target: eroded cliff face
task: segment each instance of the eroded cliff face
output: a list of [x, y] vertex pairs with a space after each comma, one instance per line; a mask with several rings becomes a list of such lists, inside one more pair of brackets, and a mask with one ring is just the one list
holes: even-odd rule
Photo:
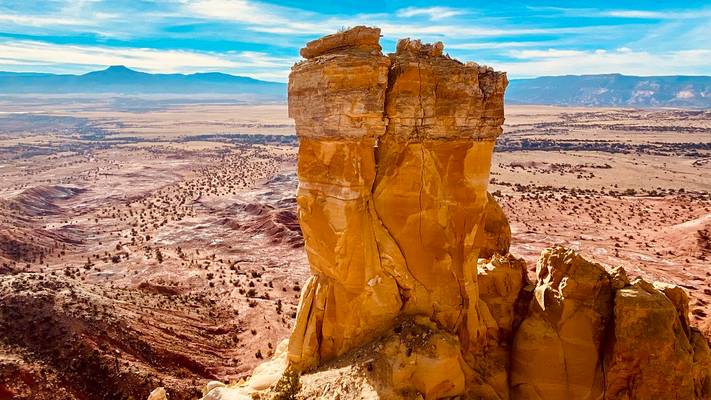
[[442, 43], [430, 45], [407, 39], [400, 41], [395, 54], [381, 54], [378, 28], [357, 27], [310, 43], [300, 53], [307, 59], [294, 66], [289, 81], [289, 110], [300, 138], [298, 206], [305, 246], [313, 274], [302, 292], [296, 323], [289, 341], [247, 381], [233, 388], [213, 386], [205, 399], [227, 399], [250, 395], [280, 398], [416, 398], [527, 399], [536, 400], [599, 399], [711, 399], [711, 353], [706, 339], [688, 323], [688, 295], [676, 286], [628, 279], [626, 272], [587, 261], [571, 250], [556, 246], [543, 252], [536, 268], [536, 282], [528, 281], [525, 261], [507, 253], [511, 235], [506, 217], [487, 191], [492, 151], [503, 122], [503, 96], [507, 82], [505, 74], [471, 63], [463, 64], [444, 55]]
[[475, 240], [488, 201], [486, 189], [495, 138], [500, 134], [503, 120], [503, 93], [507, 83], [505, 75], [473, 64], [465, 65], [442, 54], [443, 44], [424, 45], [418, 41], [402, 40], [395, 53], [386, 58], [379, 50], [379, 29], [360, 27], [311, 42], [301, 52], [308, 59], [294, 66], [289, 81], [289, 114], [294, 118], [300, 141], [298, 173], [300, 181], [298, 193], [299, 215], [313, 276], [306, 286], [290, 343], [289, 360], [304, 369], [340, 355], [367, 342], [393, 326], [397, 318], [404, 315], [428, 316], [433, 323], [458, 336], [467, 346], [482, 336], [475, 271], [480, 249]]

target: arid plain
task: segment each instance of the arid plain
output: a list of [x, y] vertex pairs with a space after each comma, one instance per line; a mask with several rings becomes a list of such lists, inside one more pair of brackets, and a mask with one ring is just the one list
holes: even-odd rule
[[[50, 99], [40, 103], [28, 98], [0, 99], [0, 332], [0, 394], [29, 399], [31, 393], [57, 399], [114, 398], [121, 394], [143, 399], [157, 385], [172, 387], [174, 399], [191, 398], [207, 380], [239, 380], [263, 359], [269, 357], [291, 328], [301, 286], [309, 275], [295, 208], [297, 138], [285, 105], [197, 104], [182, 101], [86, 99], [78, 97]], [[657, 110], [507, 106], [505, 132], [497, 142], [489, 188], [507, 213], [513, 232], [512, 253], [525, 257], [532, 275], [540, 250], [558, 243], [578, 250], [584, 257], [608, 265], [623, 265], [630, 275], [679, 284], [690, 292], [692, 321], [711, 337], [711, 111], [664, 109]]]

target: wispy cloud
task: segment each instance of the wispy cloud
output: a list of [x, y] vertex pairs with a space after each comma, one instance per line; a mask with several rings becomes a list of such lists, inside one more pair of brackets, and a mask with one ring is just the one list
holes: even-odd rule
[[296, 9], [274, 6], [267, 4], [243, 0], [183, 0], [183, 7], [187, 15], [218, 20], [229, 21], [242, 24], [250, 30], [280, 34], [320, 34], [334, 29], [335, 22], [331, 19], [315, 21], [316, 14], [304, 12]]
[[551, 41], [506, 41], [502, 42], [474, 42], [452, 43], [447, 44], [447, 49], [468, 50], [500, 49], [507, 49], [527, 47], [537, 47], [551, 45]]
[[71, 18], [47, 16], [29, 16], [6, 14], [0, 14], [0, 22], [19, 25], [39, 27], [52, 26], [85, 26], [94, 25], [93, 22], [75, 18]]
[[600, 14], [606, 16], [622, 18], [643, 19], [675, 20], [686, 19], [703, 19], [711, 17], [711, 9], [701, 9], [703, 10], [683, 11], [660, 11], [638, 10], [619, 10], [601, 11]]
[[397, 21], [397, 17], [428, 16], [433, 20], [462, 15], [463, 11], [442, 7], [414, 8], [401, 9], [393, 15], [375, 14], [359, 14], [345, 17], [324, 16], [296, 9], [276, 6], [245, 0], [183, 0], [186, 13], [200, 17], [239, 23], [243, 28], [254, 31], [274, 34], [291, 35], [318, 35], [332, 33], [342, 28], [360, 25], [380, 26], [384, 36], [394, 39], [410, 36], [416, 36], [428, 38], [453, 38], [564, 34], [599, 29], [604, 27], [519, 28], [495, 26], [479, 26], [468, 21], [451, 21], [435, 24], [428, 22], [409, 22]]
[[428, 7], [422, 8], [414, 7], [410, 7], [398, 10], [396, 13], [397, 17], [408, 18], [419, 16], [425, 16], [432, 20], [437, 20], [449, 18], [456, 16], [468, 14], [469, 12], [465, 10], [449, 8], [450, 7], [440, 7], [436, 6], [434, 7]]
[[101, 67], [113, 65], [123, 65], [149, 72], [185, 72], [208, 71], [224, 71], [251, 75], [257, 77], [276, 79], [283, 78], [295, 59], [274, 57], [262, 52], [245, 51], [216, 54], [189, 51], [148, 49], [144, 48], [116, 48], [97, 46], [60, 45], [30, 41], [0, 42], [0, 68], [10, 65], [43, 66], [61, 64], [73, 66], [73, 70], [88, 71]]
[[632, 75], [652, 75], [697, 74], [700, 69], [708, 68], [708, 61], [711, 57], [711, 49], [696, 49], [657, 53], [638, 51], [623, 47], [611, 51], [600, 49], [590, 51], [549, 49], [545, 50], [517, 50], [509, 52], [514, 62], [493, 62], [494, 67], [507, 71], [512, 77], [533, 77], [547, 75], [618, 73]]

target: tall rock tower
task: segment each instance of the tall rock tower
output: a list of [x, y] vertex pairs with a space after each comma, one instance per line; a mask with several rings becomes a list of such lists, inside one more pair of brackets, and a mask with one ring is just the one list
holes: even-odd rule
[[458, 336], [465, 348], [481, 337], [476, 270], [479, 251], [476, 239], [487, 203], [487, 185], [494, 142], [503, 124], [503, 95], [507, 82], [505, 74], [474, 64], [464, 64], [443, 54], [443, 44], [428, 45], [406, 39], [399, 42], [396, 53], [384, 57], [379, 44], [380, 29], [358, 27], [308, 43], [301, 53], [306, 60], [294, 66], [289, 79], [289, 114], [295, 121], [300, 141], [298, 168], [299, 184], [297, 198], [307, 254], [313, 274], [303, 292], [296, 323], [290, 340], [289, 361], [304, 368], [335, 357], [365, 343], [395, 324], [400, 316], [422, 316]]

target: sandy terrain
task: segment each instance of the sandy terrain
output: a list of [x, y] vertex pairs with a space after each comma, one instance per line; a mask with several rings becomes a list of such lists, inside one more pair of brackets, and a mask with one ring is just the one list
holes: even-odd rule
[[[284, 105], [184, 105], [141, 110], [75, 101], [68, 105], [55, 101], [38, 104], [0, 102], [0, 251], [0, 398], [100, 399], [142, 397], [161, 383], [173, 389], [171, 399], [194, 398], [195, 389], [211, 379], [237, 380], [268, 355], [289, 332], [300, 288], [309, 274], [294, 203], [296, 139]], [[531, 271], [542, 248], [563, 243], [604, 264], [625, 266], [631, 275], [681, 284], [691, 293], [693, 322], [711, 334], [711, 112], [672, 110], [651, 111], [517, 106], [507, 108], [506, 134], [500, 138], [492, 167], [491, 189], [509, 216], [514, 234], [512, 252], [528, 259]]]

